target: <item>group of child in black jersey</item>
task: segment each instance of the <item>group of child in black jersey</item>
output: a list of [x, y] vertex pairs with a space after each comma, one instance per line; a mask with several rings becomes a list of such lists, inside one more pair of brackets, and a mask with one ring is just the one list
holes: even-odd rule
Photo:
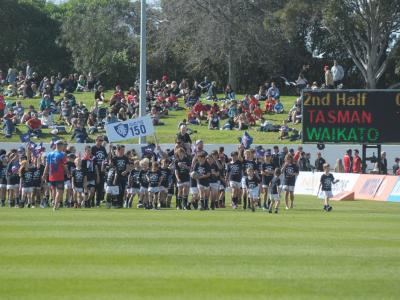
[[[233, 209], [237, 209], [241, 204], [244, 209], [255, 211], [257, 207], [278, 214], [282, 190], [284, 193], [286, 209], [293, 209], [295, 180], [299, 172], [298, 166], [290, 152], [278, 166], [270, 150], [267, 150], [261, 155], [254, 150], [241, 147], [228, 158], [223, 151], [212, 151], [209, 155], [205, 150], [198, 151], [193, 155], [189, 155], [186, 148], [177, 145], [174, 150], [167, 153], [158, 148], [158, 153], [139, 158], [130, 152], [126, 153], [123, 145], [110, 146], [110, 154], [106, 151], [100, 138], [97, 146], [86, 146], [83, 155], [71, 152], [65, 153], [64, 207], [83, 207], [100, 206], [100, 201], [94, 202], [95, 193], [105, 192], [105, 204], [107, 208], [116, 207], [131, 208], [136, 200], [138, 208], [152, 209], [171, 208], [172, 196], [176, 194], [176, 208], [184, 210], [198, 209], [205, 210], [225, 207], [225, 191], [229, 189], [231, 193], [231, 204]], [[0, 150], [0, 194], [1, 206], [5, 206], [8, 198], [8, 206], [25, 207], [33, 207], [38, 204], [42, 207], [49, 205], [51, 187], [42, 178], [45, 167], [45, 154], [34, 155], [28, 147], [8, 152]], [[326, 172], [321, 176], [321, 188], [325, 199], [324, 210], [331, 211], [329, 200], [332, 196], [331, 188], [333, 183], [337, 182], [329, 172], [329, 165], [325, 165]]]

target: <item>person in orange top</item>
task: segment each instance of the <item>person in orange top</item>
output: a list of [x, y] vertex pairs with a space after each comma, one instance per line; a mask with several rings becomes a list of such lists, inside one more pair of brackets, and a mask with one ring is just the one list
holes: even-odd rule
[[359, 151], [356, 149], [354, 150], [353, 167], [352, 166], [353, 173], [362, 173], [362, 163], [361, 159], [359, 155]]
[[344, 170], [345, 173], [352, 173], [353, 159], [352, 154], [352, 150], [350, 149], [349, 148], [346, 152], [346, 153], [343, 158]]
[[293, 158], [296, 163], [297, 163], [300, 157], [302, 152], [303, 152], [303, 148], [302, 146], [298, 146], [298, 149], [295, 154]]

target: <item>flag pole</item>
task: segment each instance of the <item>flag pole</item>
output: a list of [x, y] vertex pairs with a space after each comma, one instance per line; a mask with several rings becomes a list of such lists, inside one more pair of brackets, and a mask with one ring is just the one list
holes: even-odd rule
[[[141, 18], [140, 41], [140, 90], [139, 95], [140, 93], [139, 110], [139, 117], [143, 117], [146, 116], [146, 76], [147, 78], [146, 71], [146, 63], [147, 59], [146, 54], [146, 38], [147, 40], [146, 33], [146, 0], [141, 0]], [[139, 137], [139, 144], [146, 144], [146, 137]]]

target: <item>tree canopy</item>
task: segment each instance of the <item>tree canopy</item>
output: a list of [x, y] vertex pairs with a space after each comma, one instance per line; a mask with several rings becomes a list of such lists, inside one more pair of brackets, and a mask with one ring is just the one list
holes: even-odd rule
[[[160, 0], [160, 6], [148, 6], [148, 76], [153, 80], [166, 73], [173, 79], [187, 78], [200, 80], [205, 74], [218, 81], [221, 87], [230, 82], [235, 89], [243, 91], [254, 89], [265, 80], [274, 80], [282, 76], [294, 81], [303, 65], [312, 65], [308, 80], [323, 82], [323, 65], [332, 65], [335, 58], [345, 67], [346, 73], [345, 85], [349, 87], [387, 87], [400, 82], [400, 63], [400, 2], [396, 0], [229, 0], [214, 1], [204, 0]], [[52, 75], [58, 72], [72, 72], [102, 74], [106, 83], [132, 85], [137, 77], [139, 50], [140, 3], [127, 0], [69, 0], [57, 6], [45, 0], [2, 0], [0, 4], [0, 68], [16, 67], [21, 69], [28, 60], [41, 75]]]

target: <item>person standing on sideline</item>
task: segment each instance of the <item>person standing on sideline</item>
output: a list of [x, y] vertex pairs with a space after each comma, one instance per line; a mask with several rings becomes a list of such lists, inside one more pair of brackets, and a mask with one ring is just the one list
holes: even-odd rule
[[333, 83], [335, 88], [337, 88], [342, 84], [344, 76], [344, 70], [342, 66], [338, 64], [336, 60], [334, 60], [334, 64], [331, 69], [332, 77], [333, 75]]
[[378, 165], [378, 167], [380, 167], [380, 175], [381, 174], [387, 175], [388, 173], [388, 166], [387, 162], [386, 153], [387, 152], [383, 151], [381, 153], [381, 161], [376, 164], [381, 164], [379, 165], [381, 166]]
[[400, 169], [400, 158], [396, 157], [398, 158], [395, 158], [395, 163], [392, 168], [393, 170], [393, 175], [396, 175], [398, 170]]
[[359, 150], [355, 149], [354, 152], [353, 164], [352, 169], [353, 173], [362, 173], [362, 162], [360, 157], [359, 156]]
[[324, 68], [325, 84], [325, 88], [328, 89], [333, 89], [334, 87], [334, 83], [332, 74], [329, 68], [330, 67], [326, 65]]
[[346, 153], [343, 158], [344, 169], [344, 173], [352, 173], [353, 166], [353, 162], [352, 151], [353, 150], [349, 149], [346, 152]]
[[64, 190], [64, 176], [70, 178], [70, 173], [69, 175], [66, 163], [67, 160], [64, 152], [65, 146], [64, 142], [59, 139], [56, 143], [56, 149], [48, 154], [46, 164], [42, 178], [43, 182], [47, 180], [47, 174], [50, 185], [51, 191], [54, 202], [53, 210], [58, 210], [59, 206], [62, 201]]
[[320, 152], [318, 152], [317, 155], [317, 159], [315, 161], [315, 170], [321, 172], [323, 172], [324, 171], [324, 167], [323, 167], [326, 162], [324, 158], [323, 159]]

